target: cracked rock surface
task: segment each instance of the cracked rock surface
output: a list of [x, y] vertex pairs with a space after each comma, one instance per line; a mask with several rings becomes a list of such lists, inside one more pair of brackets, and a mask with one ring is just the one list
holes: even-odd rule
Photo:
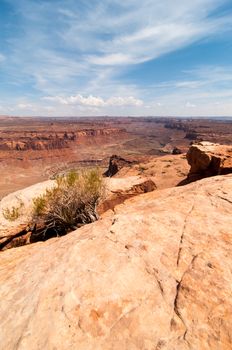
[[129, 349], [164, 350], [218, 350], [231, 349], [232, 341], [232, 175], [211, 177], [182, 187], [160, 190], [136, 196], [115, 207], [113, 212], [108, 210], [99, 221], [81, 228], [69, 235], [44, 242], [8, 250], [0, 253], [0, 349], [32, 349], [125, 350]]

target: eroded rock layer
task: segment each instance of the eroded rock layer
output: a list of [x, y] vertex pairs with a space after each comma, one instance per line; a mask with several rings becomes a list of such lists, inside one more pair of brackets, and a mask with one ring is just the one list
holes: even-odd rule
[[48, 130], [24, 132], [22, 136], [22, 131], [17, 132], [16, 130], [11, 131], [1, 132], [0, 143], [0, 150], [5, 151], [14, 150], [18, 151], [37, 150], [49, 150], [67, 148], [73, 143], [82, 143], [84, 138], [101, 137], [112, 135], [124, 134], [125, 130], [124, 129], [116, 128], [103, 128], [101, 129], [85, 129], [78, 131], [58, 131]]

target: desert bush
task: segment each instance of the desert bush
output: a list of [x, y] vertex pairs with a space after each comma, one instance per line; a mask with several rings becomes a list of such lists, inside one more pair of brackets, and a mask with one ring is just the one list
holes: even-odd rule
[[19, 204], [18, 206], [14, 206], [10, 208], [7, 208], [9, 207], [3, 209], [2, 212], [4, 218], [9, 221], [14, 221], [18, 219], [21, 214], [21, 211], [24, 205], [22, 201], [20, 200], [19, 199]]
[[103, 190], [102, 178], [99, 171], [95, 168], [90, 170], [86, 170], [79, 172], [71, 171], [67, 174], [56, 178], [56, 185], [54, 188], [47, 190], [45, 194], [34, 199], [34, 220], [36, 221], [41, 220], [46, 227], [54, 227], [59, 232], [63, 232], [63, 234], [84, 224], [97, 220], [97, 216], [96, 207]]

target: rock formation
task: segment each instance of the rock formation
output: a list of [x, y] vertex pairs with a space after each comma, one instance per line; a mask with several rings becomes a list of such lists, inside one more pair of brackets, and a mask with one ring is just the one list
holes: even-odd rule
[[103, 128], [101, 129], [81, 129], [83, 130], [72, 132], [74, 131], [60, 131], [44, 130], [40, 131], [26, 132], [22, 135], [22, 131], [12, 130], [14, 131], [5, 131], [0, 133], [0, 151], [15, 151], [42, 150], [46, 150], [68, 148], [73, 142], [80, 143], [84, 141], [82, 140], [94, 137], [103, 137], [113, 135], [119, 135], [125, 133], [125, 130], [121, 128]]
[[232, 330], [232, 276], [231, 272], [232, 260], [232, 175], [210, 177], [186, 186], [143, 194], [133, 198], [105, 213], [101, 220], [83, 227], [67, 236], [1, 252], [0, 267], [0, 336], [2, 349], [43, 349], [114, 350], [142, 349], [183, 350], [231, 350]]
[[111, 177], [115, 175], [119, 170], [126, 166], [128, 166], [135, 163], [135, 162], [130, 161], [125, 159], [121, 157], [116, 155], [112, 155], [110, 158], [108, 170], [103, 174], [107, 177]]
[[190, 166], [191, 166], [189, 174], [190, 179], [196, 179], [204, 177], [213, 176], [223, 174], [228, 174], [232, 172], [232, 146], [226, 146], [212, 143], [208, 142], [199, 142], [192, 145], [189, 150], [187, 154], [187, 160]]
[[[22, 190], [17, 191], [4, 197], [0, 202], [0, 250], [22, 245], [29, 243], [30, 239], [30, 235], [33, 225], [28, 225], [31, 221], [32, 214], [33, 208], [33, 199], [44, 194], [46, 190], [51, 188], [56, 185], [54, 180], [48, 180], [28, 187]], [[18, 211], [18, 218], [12, 221], [6, 218], [4, 214], [7, 209], [12, 210], [12, 208], [16, 208]]]
[[140, 163], [135, 165], [131, 165], [123, 167], [114, 177], [125, 178], [129, 176], [139, 176], [145, 178], [151, 179], [155, 184], [158, 189], [162, 189], [176, 186], [187, 177], [189, 170], [189, 166], [186, 160], [186, 155], [185, 154], [181, 155], [164, 155], [166, 156], [152, 158], [145, 162]]
[[182, 154], [182, 152], [180, 148], [176, 147], [174, 147], [172, 151], [172, 154], [175, 155]]
[[[15, 247], [16, 247], [39, 241], [44, 241], [54, 236], [54, 230], [46, 230], [46, 236], [44, 233], [44, 226], [41, 226], [41, 223], [36, 223], [32, 220], [33, 206], [33, 199], [42, 195], [46, 192], [46, 190], [56, 185], [55, 180], [49, 180], [15, 192], [3, 198], [0, 204], [0, 251]], [[149, 177], [133, 176], [125, 178], [105, 178], [105, 194], [97, 209], [98, 214], [103, 214], [107, 209], [112, 209], [117, 205], [124, 202], [127, 199], [142, 193], [152, 192], [157, 187]], [[11, 212], [14, 207], [18, 210], [18, 217], [13, 220], [7, 219], [4, 214], [8, 208]], [[59, 235], [63, 235], [62, 231]]]
[[124, 203], [126, 199], [139, 195], [139, 194], [151, 192], [157, 189], [156, 184], [149, 177], [145, 178], [140, 176], [130, 176], [132, 177], [120, 178], [114, 178], [106, 179], [106, 192], [105, 197], [99, 204], [98, 208], [98, 212], [100, 215], [110, 209], [114, 210], [115, 206]]

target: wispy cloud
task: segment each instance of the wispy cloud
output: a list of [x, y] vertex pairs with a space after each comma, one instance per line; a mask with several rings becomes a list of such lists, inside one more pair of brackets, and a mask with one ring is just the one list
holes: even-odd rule
[[25, 110], [33, 108], [33, 105], [28, 103], [19, 103], [16, 107], [21, 110], [24, 110], [27, 109]]
[[[158, 89], [148, 86], [145, 93], [140, 85], [123, 79], [123, 73], [138, 65], [158, 58], [165, 54], [174, 52], [194, 43], [220, 35], [232, 29], [232, 15], [226, 12], [220, 15], [216, 13], [217, 9], [228, 3], [228, 0], [175, 0], [131, 0], [123, 1], [117, 0], [87, 1], [63, 0], [49, 1], [23, 0], [17, 2], [13, 0], [7, 0], [15, 14], [19, 17], [17, 29], [12, 27], [12, 34], [6, 38], [4, 55], [0, 53], [0, 63], [4, 64], [4, 69], [7, 83], [21, 88], [23, 98], [17, 97], [14, 108], [19, 110], [37, 108], [40, 101], [42, 110], [46, 108], [53, 113], [56, 104], [73, 114], [73, 108], [85, 108], [88, 113], [90, 108], [99, 108], [115, 114], [118, 108], [125, 107], [124, 114], [134, 112], [136, 107], [139, 113], [155, 99], [156, 108], [161, 108], [167, 104], [166, 98], [172, 89], [172, 97], [176, 93], [173, 89], [181, 90], [191, 97], [189, 90], [197, 90], [201, 92], [203, 87], [207, 85], [209, 81], [214, 84], [231, 80], [226, 72], [214, 71], [214, 82], [205, 69], [186, 72], [187, 80], [164, 81]], [[187, 103], [197, 105], [186, 96], [186, 100], [182, 100], [182, 105], [186, 107]], [[37, 98], [35, 106], [30, 100]], [[151, 93], [158, 95], [152, 98]]]

